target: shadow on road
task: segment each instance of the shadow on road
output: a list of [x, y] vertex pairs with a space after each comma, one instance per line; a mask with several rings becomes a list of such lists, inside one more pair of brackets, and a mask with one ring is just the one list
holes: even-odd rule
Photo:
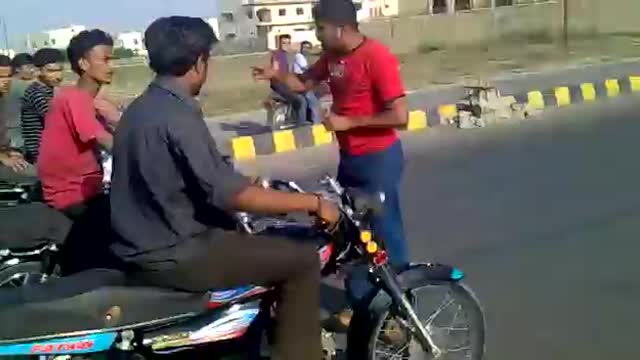
[[248, 136], [263, 133], [270, 131], [270, 127], [265, 125], [250, 121], [242, 121], [240, 122], [222, 122], [218, 125], [222, 131], [229, 132], [235, 132], [237, 136]]

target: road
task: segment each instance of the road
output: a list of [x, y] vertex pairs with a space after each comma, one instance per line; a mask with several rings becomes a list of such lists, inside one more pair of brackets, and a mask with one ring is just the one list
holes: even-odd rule
[[[639, 359], [640, 349], [636, 346], [640, 316], [640, 287], [636, 278], [640, 273], [636, 258], [640, 255], [640, 167], [639, 162], [640, 98], [631, 97], [606, 103], [553, 111], [519, 124], [469, 131], [437, 131], [403, 136], [408, 161], [402, 189], [404, 218], [413, 258], [420, 261], [434, 260], [458, 265], [468, 273], [467, 279], [482, 301], [487, 315], [489, 360], [564, 360]], [[274, 177], [291, 177], [305, 182], [335, 167], [336, 148], [328, 147], [267, 157], [239, 166], [242, 171]]]

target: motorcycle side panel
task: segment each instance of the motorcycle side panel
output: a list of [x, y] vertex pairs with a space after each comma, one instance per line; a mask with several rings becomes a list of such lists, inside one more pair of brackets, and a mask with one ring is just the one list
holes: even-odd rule
[[83, 336], [58, 339], [46, 341], [38, 341], [18, 344], [0, 345], [0, 356], [35, 355], [67, 355], [93, 353], [102, 352], [110, 349], [113, 345], [116, 339], [117, 333], [102, 333]]
[[170, 328], [157, 332], [145, 334], [143, 344], [156, 351], [173, 348], [177, 348], [191, 346], [204, 343], [211, 343], [239, 338], [245, 334], [260, 312], [260, 301], [258, 300], [252, 302], [243, 304], [236, 304], [221, 312], [217, 313], [214, 318], [198, 325], [195, 323], [188, 324], [180, 328]]
[[214, 291], [210, 293], [208, 305], [208, 309], [215, 309], [222, 306], [238, 301], [242, 299], [253, 297], [266, 292], [270, 290], [264, 287], [256, 286], [243, 286], [241, 287], [219, 291]]

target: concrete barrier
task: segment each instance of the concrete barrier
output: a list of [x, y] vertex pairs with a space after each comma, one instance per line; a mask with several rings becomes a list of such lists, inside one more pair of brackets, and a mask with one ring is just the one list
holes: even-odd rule
[[[530, 109], [541, 110], [592, 102], [599, 100], [616, 97], [621, 95], [640, 92], [640, 75], [634, 75], [615, 78], [608, 78], [598, 82], [586, 82], [572, 85], [556, 86], [546, 89], [532, 89], [518, 94], [501, 94], [505, 96], [513, 96], [518, 103], [526, 104]], [[335, 142], [334, 134], [326, 130], [323, 125], [314, 125], [288, 130], [270, 132], [249, 136], [241, 136], [232, 138], [229, 145], [232, 158], [236, 161], [250, 160], [262, 155], [295, 151], [300, 149], [326, 145]], [[440, 124], [442, 120], [450, 119], [456, 116], [458, 112], [456, 104], [459, 98], [452, 98], [448, 101], [428, 108], [416, 106], [410, 111], [408, 125], [401, 131], [423, 131], [433, 126]]]

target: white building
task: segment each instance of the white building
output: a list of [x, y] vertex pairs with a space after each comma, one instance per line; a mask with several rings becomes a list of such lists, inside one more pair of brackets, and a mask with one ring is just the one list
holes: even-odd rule
[[27, 47], [32, 50], [50, 47], [50, 48], [65, 49], [67, 48], [72, 38], [80, 32], [86, 30], [86, 26], [76, 25], [72, 25], [64, 28], [48, 30], [28, 35], [27, 42]]
[[115, 47], [125, 48], [131, 50], [137, 54], [142, 52], [145, 50], [143, 38], [143, 33], [141, 32], [131, 31], [133, 32], [127, 32], [121, 33], [117, 35], [115, 43]]
[[216, 38], [220, 39], [220, 31], [219, 22], [217, 18], [216, 17], [212, 17], [210, 18], [206, 18], [204, 19], [212, 28], [216, 36]]
[[13, 58], [16, 54], [15, 50], [11, 49], [0, 49], [0, 55], [3, 55], [7, 56], [11, 58]]

